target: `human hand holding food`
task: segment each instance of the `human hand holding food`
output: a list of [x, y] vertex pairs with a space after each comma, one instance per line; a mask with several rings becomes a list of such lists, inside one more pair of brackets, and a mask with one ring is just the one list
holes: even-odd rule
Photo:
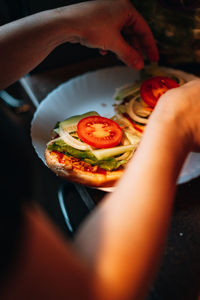
[[128, 0], [97, 0], [95, 1], [89, 1], [45, 11], [23, 18], [0, 27], [1, 40], [0, 43], [0, 53], [5, 59], [0, 61], [0, 66], [4, 71], [0, 77], [0, 88], [3, 89], [7, 86], [15, 81], [38, 65], [43, 60], [58, 46], [66, 42], [79, 43], [86, 46], [94, 48], [98, 48], [104, 51], [109, 50], [113, 52], [126, 64], [136, 69], [140, 69], [144, 66], [143, 57], [143, 51], [151, 61], [158, 61], [158, 53], [156, 45], [150, 29], [144, 20]]
[[199, 117], [200, 109], [200, 79], [196, 79], [186, 83], [179, 88], [171, 89], [161, 96], [152, 115], [152, 122], [157, 122], [161, 125], [166, 122], [170, 123], [177, 132], [177, 138], [180, 133], [180, 136], [189, 147], [190, 147], [191, 151], [200, 151], [200, 121]]
[[75, 39], [83, 45], [94, 48], [98, 48], [104, 51], [110, 50], [118, 55], [119, 58], [126, 64], [136, 69], [140, 69], [144, 66], [143, 57], [145, 53], [150, 61], [158, 61], [158, 51], [153, 36], [149, 27], [143, 18], [128, 0], [97, 0], [89, 3], [87, 2], [80, 4], [81, 8], [79, 11], [77, 9], [78, 5], [71, 7], [72, 11], [72, 14], [77, 15], [77, 19], [79, 24], [79, 29], [80, 35], [75, 36]]

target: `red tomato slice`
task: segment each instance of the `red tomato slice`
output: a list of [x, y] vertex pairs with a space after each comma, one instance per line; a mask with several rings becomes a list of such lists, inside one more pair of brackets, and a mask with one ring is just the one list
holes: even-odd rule
[[108, 148], [113, 147], [119, 144], [122, 138], [122, 134], [123, 134], [122, 130], [118, 124], [112, 120], [104, 117], [98, 116], [90, 116], [80, 120], [77, 126], [77, 133], [79, 138], [84, 142], [94, 147], [99, 148]]
[[145, 126], [143, 125], [142, 125], [132, 122], [133, 127], [138, 131], [141, 133], [145, 132], [144, 131]]
[[170, 89], [174, 88], [179, 87], [179, 84], [171, 78], [163, 76], [157, 76], [149, 79], [148, 79], [142, 83], [140, 90], [140, 92], [141, 96], [145, 103], [149, 105], [150, 107], [154, 108], [157, 102], [161, 95], [162, 95]]

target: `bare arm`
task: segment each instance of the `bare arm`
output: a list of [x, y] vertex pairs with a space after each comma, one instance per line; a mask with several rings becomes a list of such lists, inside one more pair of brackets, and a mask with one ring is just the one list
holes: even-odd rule
[[143, 299], [147, 293], [149, 285], [154, 276], [159, 264], [169, 225], [177, 177], [184, 161], [190, 150], [200, 150], [200, 126], [199, 122], [200, 102], [200, 79], [177, 89], [171, 90], [161, 97], [152, 115], [141, 144], [129, 165], [124, 175], [116, 187], [116, 191], [106, 197], [96, 208], [81, 227], [75, 238], [74, 245], [67, 244], [61, 236], [43, 215], [29, 208], [25, 212], [25, 220], [22, 240], [18, 262], [6, 283], [4, 291], [0, 295], [2, 299], [12, 299], [13, 295], [17, 299], [64, 299], [68, 296], [72, 300], [81, 298], [95, 300], [118, 300]]
[[[88, 218], [76, 237], [76, 247], [80, 254], [84, 258], [99, 277], [100, 286], [104, 283], [111, 295], [111, 299], [143, 299], [154, 276], [162, 254], [162, 249], [165, 242], [170, 219], [177, 178], [186, 157], [190, 150], [199, 145], [199, 137], [200, 126], [198, 116], [200, 109], [200, 80], [176, 90], [166, 93], [160, 101], [152, 115], [140, 146], [129, 165], [124, 175], [113, 193], [108, 195], [92, 215]], [[191, 106], [195, 108], [191, 112]]]
[[147, 24], [131, 4], [128, 0], [96, 0], [45, 11], [13, 22], [0, 27], [0, 69], [3, 70], [0, 74], [0, 89], [4, 88], [31, 70], [36, 66], [56, 47], [61, 44], [67, 42], [78, 43], [90, 47], [113, 51], [122, 61], [131, 66], [138, 69], [143, 68], [143, 53], [138, 52], [134, 46], [133, 40], [137, 41], [150, 60], [158, 61], [158, 53], [153, 36]]

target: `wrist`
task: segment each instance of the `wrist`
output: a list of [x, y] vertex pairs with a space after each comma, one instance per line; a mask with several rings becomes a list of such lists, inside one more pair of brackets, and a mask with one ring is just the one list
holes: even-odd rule
[[175, 184], [180, 173], [182, 167], [187, 156], [192, 149], [192, 138], [187, 129], [187, 127], [182, 124], [182, 120], [179, 115], [172, 111], [166, 110], [165, 104], [164, 106], [160, 107], [153, 112], [144, 133], [139, 149], [138, 154], [143, 153], [140, 159], [145, 162], [145, 169], [148, 165], [147, 169], [154, 170], [154, 175], [156, 174], [154, 182], [160, 182], [161, 174], [164, 170], [166, 176], [162, 175], [165, 180], [171, 185]]
[[44, 31], [45, 36], [49, 36], [49, 42], [48, 47], [55, 48], [60, 45], [67, 42], [77, 43], [80, 42], [81, 30], [80, 22], [77, 21], [78, 17], [76, 14], [76, 10], [75, 5], [69, 5], [69, 6], [53, 9], [46, 11], [38, 13], [38, 23], [43, 22], [43, 26], [39, 25], [40, 31]]
[[97, 14], [96, 12], [98, 7], [96, 7], [96, 1], [90, 1], [89, 6], [87, 2], [74, 4], [58, 8], [52, 10], [53, 15], [54, 25], [56, 27], [57, 35], [57, 45], [67, 42], [84, 44], [85, 37], [86, 33], [91, 26], [91, 17]]
[[169, 139], [173, 141], [173, 143], [178, 144], [187, 152], [191, 151], [193, 147], [193, 138], [192, 131], [190, 127], [190, 120], [188, 120], [188, 112], [190, 109], [187, 102], [181, 97], [174, 97], [173, 92], [175, 91], [171, 91], [167, 93], [167, 95], [162, 97], [157, 104], [153, 112], [149, 121], [149, 126], [152, 122], [153, 127], [158, 129], [163, 132], [163, 136], [167, 135]]

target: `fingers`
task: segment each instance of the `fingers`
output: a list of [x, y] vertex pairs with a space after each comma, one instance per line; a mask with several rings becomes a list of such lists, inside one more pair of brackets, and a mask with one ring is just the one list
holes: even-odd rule
[[118, 39], [115, 39], [115, 43], [112, 46], [110, 50], [116, 53], [120, 60], [121, 60], [127, 65], [138, 70], [142, 69], [144, 65], [144, 62], [142, 57], [137, 50], [136, 50], [132, 47], [125, 41], [121, 35], [120, 35]]
[[120, 33], [120, 37], [115, 37], [114, 45], [112, 45], [112, 49], [124, 63], [134, 68], [139, 70], [139, 69], [143, 68], [144, 64], [144, 59], [143, 61], [144, 54], [148, 57], [150, 61], [158, 62], [159, 58], [159, 55], [155, 40], [151, 31], [148, 25], [141, 15], [134, 9], [134, 11], [131, 15], [131, 18], [125, 26]]
[[158, 61], [159, 57], [159, 55], [155, 40], [154, 39], [153, 35], [147, 23], [146, 22], [139, 13], [136, 12], [135, 15], [135, 19], [132, 26], [133, 34], [135, 34], [138, 38], [143, 46], [143, 47], [148, 58], [152, 61]]
[[128, 39], [125, 39], [131, 47], [133, 47], [141, 56], [142, 57], [144, 58], [146, 56], [143, 47], [140, 42], [136, 36], [130, 36], [132, 37], [128, 37]]

